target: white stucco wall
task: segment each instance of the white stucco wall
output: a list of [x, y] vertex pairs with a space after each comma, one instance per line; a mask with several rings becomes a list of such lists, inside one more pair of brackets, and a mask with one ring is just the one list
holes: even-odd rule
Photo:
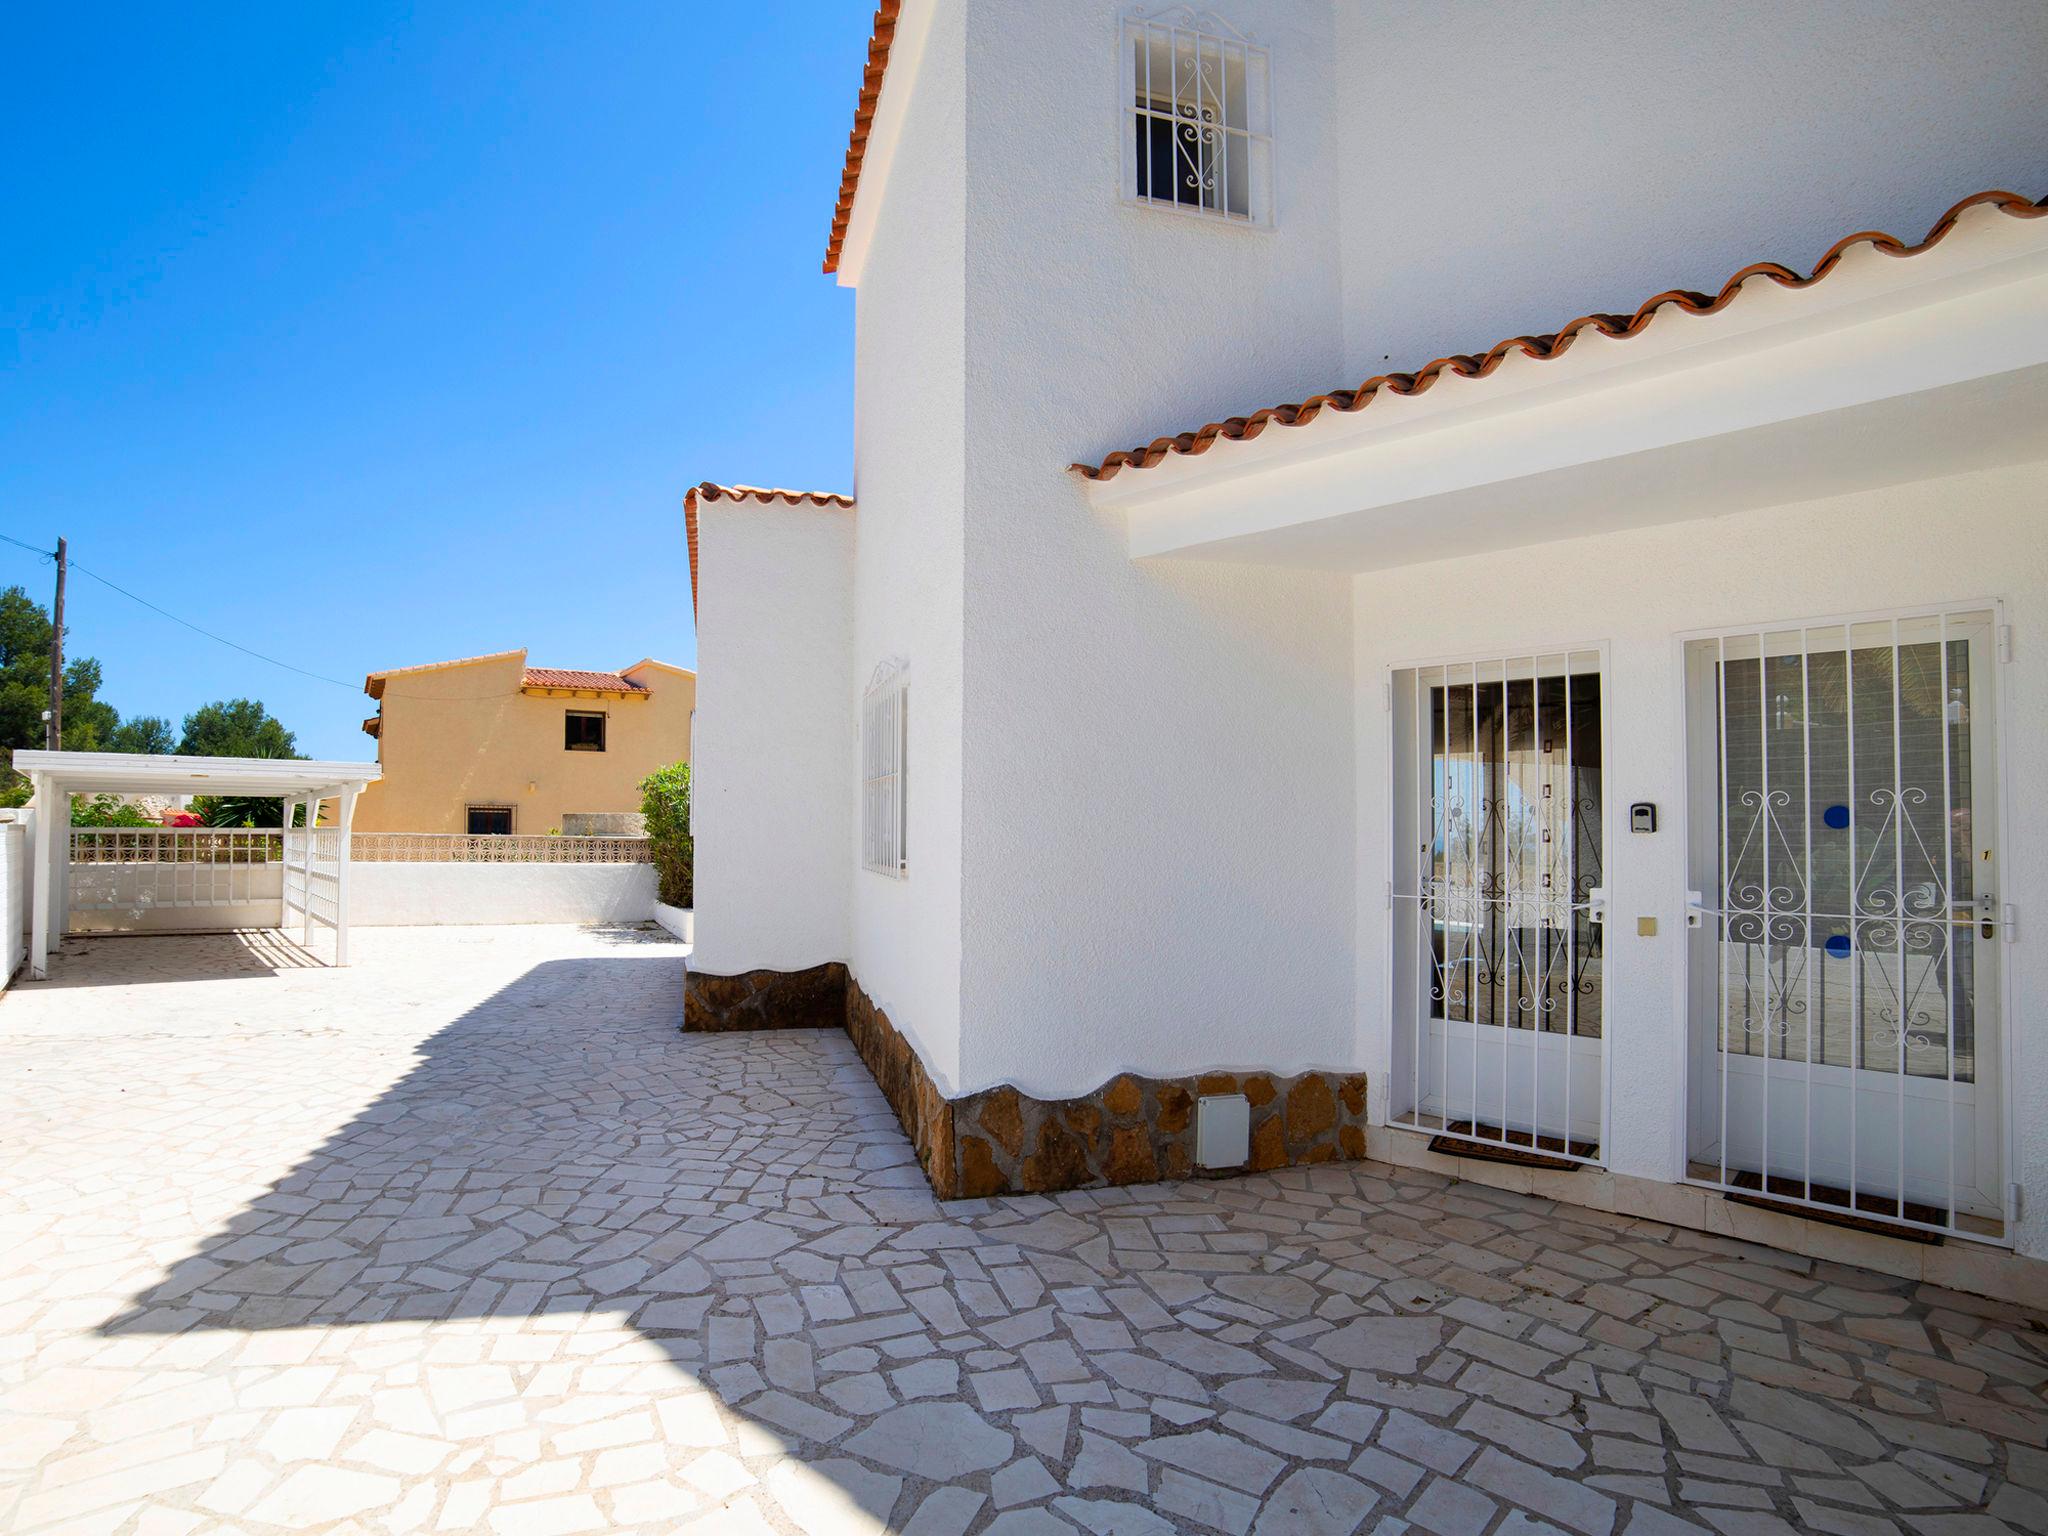
[[[528, 924], [545, 923], [639, 923], [653, 919], [658, 880], [651, 864], [414, 864], [352, 863], [350, 875], [351, 924], [364, 926]], [[276, 924], [274, 904], [258, 926]]]
[[848, 857], [853, 831], [848, 751], [855, 723], [849, 700], [853, 516], [839, 508], [717, 500], [699, 506], [699, 683], [692, 772], [695, 879], [699, 894], [694, 965], [709, 974], [732, 974], [758, 968], [796, 970], [849, 957]]
[[[1337, 4], [1336, 76], [1343, 81], [1342, 177], [1345, 363], [1339, 377], [1307, 380], [1307, 393], [1556, 327], [1586, 312], [1629, 309], [1663, 288], [1717, 289], [1733, 271], [1764, 258], [1807, 270], [1831, 243], [1853, 230], [1879, 228], [1915, 241], [1958, 198], [1996, 186], [2039, 197], [2048, 160], [2048, 6], [2029, 0], [1930, 5], [1914, 0], [1811, 0], [1791, 7], [1762, 0], [1589, 0], [1568, 6], [1502, 5], [1486, 0], [1399, 0], [1399, 4]], [[1282, 157], [1301, 152], [1303, 109], [1283, 97]], [[1228, 0], [1221, 13], [1263, 28], [1267, 4]], [[1273, 402], [1248, 398], [1228, 404], [1227, 415]]]
[[26, 957], [28, 908], [28, 875], [32, 846], [23, 821], [0, 822], [0, 990], [4, 990]]
[[[2004, 181], [2038, 193], [2048, 98], [2036, 69], [2046, 12], [2024, 0], [1990, 0], [1962, 11], [1840, 3], [1801, 8], [1606, 3], [1525, 18], [1497, 7], [1240, 0], [1213, 9], [1272, 50], [1277, 227], [1252, 231], [1119, 201], [1126, 119], [1116, 0], [909, 0], [900, 24], [841, 278], [859, 281], [857, 489], [861, 502], [850, 698], [885, 657], [907, 659], [912, 671], [911, 879], [900, 884], [847, 867], [854, 968], [950, 1093], [1010, 1082], [1042, 1095], [1086, 1091], [1116, 1071], [1360, 1064], [1359, 840], [1379, 810], [1361, 802], [1356, 662], [1350, 577], [1128, 557], [1121, 517], [1092, 510], [1065, 465], [1173, 431], [1478, 344], [1680, 284], [1711, 285], [1762, 254], [1806, 264], [1848, 229], [1874, 223], [1917, 236], [1956, 197]], [[1457, 102], [1476, 79], [1510, 81], [1479, 112]]]
[[[2041, 1011], [2048, 996], [2048, 946], [2024, 940], [2048, 884], [2048, 812], [2033, 781], [2048, 749], [2048, 466], [2035, 464], [1696, 522], [1482, 555], [1354, 577], [1357, 694], [1358, 1052], [1372, 1078], [1373, 1117], [1384, 1121], [1390, 1045], [1388, 1012], [1387, 811], [1389, 724], [1381, 687], [1391, 665], [1441, 656], [1507, 654], [1604, 643], [1611, 649], [1604, 696], [1610, 752], [1602, 788], [1612, 809], [1645, 799], [1660, 806], [1660, 831], [1647, 837], [1618, 830], [1607, 842], [1610, 1106], [1605, 1160], [1618, 1172], [1667, 1181], [1682, 1176], [1684, 1158], [1686, 865], [1680, 633], [1709, 627], [1777, 623], [1905, 606], [2001, 599], [2017, 637], [2015, 660], [2004, 668], [2003, 726], [2006, 829], [2003, 889], [2021, 899], [2023, 941], [2006, 947], [2017, 1178], [2029, 1191], [2018, 1238], [2021, 1252], [2048, 1256], [2048, 1040]], [[1656, 937], [1636, 936], [1637, 916], [1658, 918]]]
[[283, 863], [243, 866], [228, 875], [247, 900], [202, 907], [178, 904], [181, 874], [190, 882], [193, 872], [175, 865], [101, 865], [73, 863], [70, 868], [70, 910], [65, 931], [73, 933], [214, 931], [277, 926], [284, 885]]
[[[880, 662], [907, 662], [909, 683], [907, 878], [894, 878], [861, 868], [857, 814], [850, 811], [836, 874], [850, 890], [853, 968], [861, 986], [913, 1044], [941, 1089], [954, 1092], [959, 1082], [961, 829], [964, 354], [964, 9], [914, 0], [898, 26], [885, 131], [895, 144], [872, 229], [865, 275], [857, 291], [855, 460], [858, 536], [853, 571], [856, 616], [843, 710], [857, 722], [860, 697]], [[857, 735], [847, 740], [841, 781], [857, 794], [861, 764]]]
[[1164, 1075], [1225, 1066], [1341, 1066], [1352, 1056], [1352, 758], [1348, 591], [1342, 577], [1128, 559], [1121, 520], [1091, 512], [1067, 462], [1327, 376], [1339, 365], [1336, 141], [1320, 115], [1344, 94], [1327, 0], [1259, 5], [1256, 31], [1271, 47], [1280, 133], [1277, 229], [1231, 228], [1118, 200], [1126, 117], [1115, 4], [1065, 0], [1054, 5], [970, 5], [967, 258], [966, 639], [963, 1088], [1010, 1082], [1043, 1096], [1088, 1091], [1124, 1068]]

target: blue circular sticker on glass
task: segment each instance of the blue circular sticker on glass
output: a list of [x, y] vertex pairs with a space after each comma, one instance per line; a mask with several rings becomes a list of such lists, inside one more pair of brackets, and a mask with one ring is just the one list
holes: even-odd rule
[[1823, 819], [1826, 826], [1836, 830], [1846, 829], [1850, 823], [1850, 814], [1847, 805], [1836, 804], [1828, 806], [1823, 813]]
[[1850, 938], [1845, 934], [1836, 934], [1828, 937], [1825, 943], [1826, 952], [1831, 957], [1837, 959], [1846, 959], [1851, 955], [1852, 947]]

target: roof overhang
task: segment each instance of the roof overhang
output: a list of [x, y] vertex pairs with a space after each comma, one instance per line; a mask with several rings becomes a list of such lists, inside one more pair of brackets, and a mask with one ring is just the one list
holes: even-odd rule
[[1356, 572], [1801, 500], [1998, 464], [2048, 458], [2048, 221], [1981, 205], [1964, 210], [1946, 237], [1906, 259], [1870, 243], [1848, 245], [1823, 282], [1792, 288], [1762, 274], [1745, 279], [1731, 301], [1707, 314], [1672, 303], [1622, 338], [1589, 328], [1551, 357], [1510, 352], [1482, 377], [1444, 371], [1423, 393], [1380, 392], [1366, 409], [1324, 411], [1311, 420], [1087, 483], [1092, 503], [1125, 516], [1132, 556], [1181, 556]]
[[902, 4], [902, 0], [880, 0], [874, 15], [867, 62], [822, 269], [842, 286], [857, 287], [871, 242], [884, 192], [902, 136], [911, 83], [920, 69], [936, 6], [929, 3]]
[[20, 750], [12, 758], [16, 771], [59, 784], [67, 793], [184, 794], [194, 793], [282, 796], [334, 793], [350, 785], [360, 786], [381, 779], [381, 769], [374, 763], [296, 759], [268, 759], [91, 752]]
[[[724, 502], [736, 504], [802, 506], [844, 511], [854, 510], [855, 502], [850, 495], [737, 485], [729, 486], [705, 481], [687, 491], [684, 499], [686, 536], [693, 621], [697, 612], [700, 581], [700, 506]], [[650, 659], [626, 670], [653, 664]]]
[[517, 659], [523, 666], [526, 653], [525, 647], [501, 652], [382, 670], [367, 675], [363, 691], [373, 699], [381, 700], [387, 680], [391, 678]]

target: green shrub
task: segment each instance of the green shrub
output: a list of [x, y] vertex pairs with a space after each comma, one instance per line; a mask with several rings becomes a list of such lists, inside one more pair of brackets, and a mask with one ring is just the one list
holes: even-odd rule
[[690, 764], [676, 763], [656, 771], [639, 785], [643, 793], [642, 809], [657, 871], [659, 899], [669, 905], [686, 908], [693, 905], [693, 841], [690, 834]]
[[137, 828], [158, 826], [158, 821], [114, 793], [100, 793], [89, 800], [83, 795], [72, 796], [71, 822], [74, 827], [91, 828]]

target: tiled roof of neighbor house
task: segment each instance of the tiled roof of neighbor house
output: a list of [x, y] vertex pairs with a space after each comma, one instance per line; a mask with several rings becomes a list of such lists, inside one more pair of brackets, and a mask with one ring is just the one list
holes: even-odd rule
[[575, 669], [527, 668], [522, 675], [522, 687], [561, 688], [635, 693], [647, 691], [645, 686], [618, 673]]
[[1508, 355], [1518, 352], [1540, 361], [1561, 356], [1581, 332], [1591, 329], [1611, 338], [1626, 339], [1640, 334], [1666, 305], [1695, 314], [1714, 314], [1733, 302], [1746, 280], [1760, 275], [1789, 289], [1805, 288], [1824, 280], [1849, 248], [1866, 241], [1890, 256], [1911, 257], [1939, 243], [1969, 208], [1988, 204], [2017, 219], [2048, 215], [2048, 197], [2037, 201], [2010, 192], [1993, 190], [1978, 193], [1954, 205], [1916, 245], [1881, 231], [1859, 231], [1834, 243], [1806, 277], [1776, 262], [1760, 261], [1738, 271], [1714, 295], [1671, 289], [1645, 300], [1632, 314], [1593, 314], [1578, 318], [1551, 334], [1508, 337], [1481, 354], [1441, 357], [1415, 372], [1378, 374], [1358, 386], [1263, 409], [1108, 455], [1099, 464], [1075, 463], [1069, 468], [1092, 480], [1107, 480], [1125, 469], [1150, 469], [1171, 455], [1198, 456], [1218, 442], [1255, 439], [1268, 425], [1301, 426], [1313, 421], [1325, 408], [1348, 414], [1364, 409], [1383, 389], [1404, 397], [1422, 393], [1446, 372], [1467, 378], [1482, 378], [1492, 373]]
[[523, 648], [513, 650], [404, 667], [386, 669], [368, 674], [364, 687], [364, 692], [374, 699], [382, 699], [385, 681], [392, 677], [421, 672], [441, 670], [512, 658], [523, 660], [526, 653]]
[[822, 270], [827, 273], [836, 273], [857, 190], [865, 151], [885, 75], [902, 0], [879, 0], [869, 43], [868, 56], [842, 174], [839, 198], [834, 213]]
[[685, 498], [685, 514], [693, 615], [697, 607], [699, 576], [698, 508], [700, 501], [747, 500], [788, 505], [808, 505], [850, 510], [856, 505], [851, 495], [744, 486], [724, 486], [707, 481], [687, 491]]

